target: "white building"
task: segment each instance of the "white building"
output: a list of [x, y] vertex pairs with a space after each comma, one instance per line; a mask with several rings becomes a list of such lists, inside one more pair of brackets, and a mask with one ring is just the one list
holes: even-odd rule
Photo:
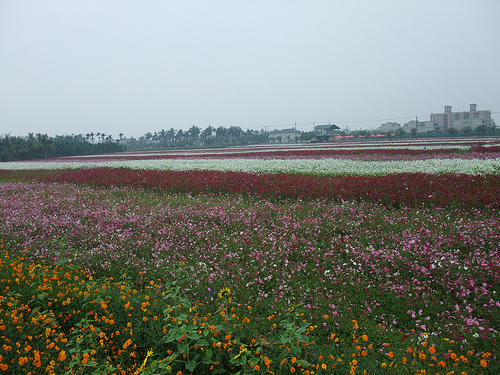
[[[431, 113], [430, 120], [435, 123], [444, 131], [448, 130], [450, 128], [456, 128], [463, 125], [462, 120], [476, 120], [476, 124], [478, 120], [482, 120], [482, 123], [477, 126], [484, 125], [490, 127], [494, 122], [491, 118], [491, 110], [477, 110], [477, 104], [470, 104], [470, 108], [469, 111], [459, 112], [452, 112], [452, 106], [444, 106], [444, 113]], [[463, 127], [469, 126], [473, 127], [471, 125], [466, 125]]]
[[269, 137], [270, 142], [277, 143], [295, 143], [299, 141], [300, 139], [301, 132], [293, 128], [290, 129], [276, 130], [269, 132]]
[[377, 132], [394, 132], [402, 127], [401, 126], [399, 123], [393, 122], [387, 122], [383, 124], [376, 129]]
[[429, 132], [437, 130], [437, 126], [434, 122], [430, 121], [421, 121], [413, 120], [409, 122], [404, 124], [402, 128], [404, 130], [411, 133], [412, 129], [416, 129], [418, 133], [422, 133]]

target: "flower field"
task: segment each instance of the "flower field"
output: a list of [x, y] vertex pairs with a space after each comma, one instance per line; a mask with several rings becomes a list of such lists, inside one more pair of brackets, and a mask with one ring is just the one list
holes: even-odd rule
[[[0, 373], [107, 374], [269, 373], [280, 374], [495, 374], [500, 372], [499, 344], [500, 314], [500, 176], [495, 166], [499, 159], [495, 144], [451, 143], [412, 145], [373, 152], [375, 145], [359, 146], [354, 154], [336, 154], [325, 145], [290, 147], [293, 156], [282, 156], [287, 147], [266, 147], [270, 161], [291, 161], [290, 173], [221, 169], [112, 168], [114, 161], [103, 161], [80, 169], [33, 167], [36, 163], [3, 164], [0, 173], [0, 249]], [[456, 161], [456, 172], [378, 172], [376, 164], [383, 160], [393, 166], [404, 159], [409, 163]], [[328, 173], [292, 168], [304, 161], [367, 163], [366, 173]], [[213, 159], [220, 162], [265, 162], [265, 156], [235, 157]], [[201, 163], [207, 159], [173, 153], [179, 162]], [[469, 162], [479, 167], [458, 173]], [[149, 160], [131, 160], [138, 165]]]

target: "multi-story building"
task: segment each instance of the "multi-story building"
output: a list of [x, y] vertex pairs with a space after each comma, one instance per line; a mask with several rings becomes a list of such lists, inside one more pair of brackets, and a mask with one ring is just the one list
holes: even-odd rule
[[452, 112], [452, 106], [444, 106], [444, 113], [432, 113], [430, 117], [430, 121], [436, 124], [441, 130], [445, 131], [451, 128], [458, 128], [462, 127], [464, 123], [468, 123], [468, 120], [474, 120], [470, 123], [477, 127], [481, 125], [490, 126], [492, 125], [491, 112], [490, 110], [483, 110], [477, 111], [477, 104], [470, 104], [470, 109], [466, 112]]

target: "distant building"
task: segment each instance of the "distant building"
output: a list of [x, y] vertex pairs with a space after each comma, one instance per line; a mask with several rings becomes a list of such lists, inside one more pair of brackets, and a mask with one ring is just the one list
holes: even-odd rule
[[377, 132], [394, 132], [402, 127], [401, 126], [399, 123], [393, 122], [386, 122], [376, 129]]
[[437, 126], [434, 122], [430, 121], [421, 121], [413, 120], [409, 122], [404, 124], [402, 128], [405, 131], [409, 133], [412, 129], [416, 129], [417, 133], [422, 133], [429, 132], [437, 130]]
[[314, 141], [319, 142], [327, 142], [332, 141], [334, 137], [340, 133], [341, 129], [341, 128], [334, 124], [328, 124], [326, 125], [316, 125], [314, 129], [314, 131], [316, 135], [314, 139]]
[[[430, 121], [436, 123], [441, 130], [445, 131], [451, 128], [457, 128], [470, 126], [474, 128], [481, 125], [490, 126], [494, 123], [491, 118], [491, 110], [483, 110], [477, 111], [477, 104], [470, 104], [470, 109], [466, 112], [452, 112], [452, 106], [444, 106], [444, 113], [432, 113], [430, 117]], [[473, 120], [469, 125], [467, 120]]]
[[269, 132], [269, 140], [274, 143], [293, 143], [297, 142], [300, 138], [301, 132], [293, 128], [290, 129], [276, 130]]

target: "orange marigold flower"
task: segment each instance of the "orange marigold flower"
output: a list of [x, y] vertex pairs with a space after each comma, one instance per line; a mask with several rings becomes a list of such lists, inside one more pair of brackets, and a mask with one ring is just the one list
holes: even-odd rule
[[26, 357], [20, 357], [18, 361], [19, 365], [21, 365], [21, 366], [28, 362], [28, 358]]
[[125, 349], [132, 344], [132, 340], [130, 339], [128, 339], [123, 345], [123, 349]]
[[487, 366], [487, 361], [485, 359], [481, 359], [480, 364], [483, 368], [486, 368]]

